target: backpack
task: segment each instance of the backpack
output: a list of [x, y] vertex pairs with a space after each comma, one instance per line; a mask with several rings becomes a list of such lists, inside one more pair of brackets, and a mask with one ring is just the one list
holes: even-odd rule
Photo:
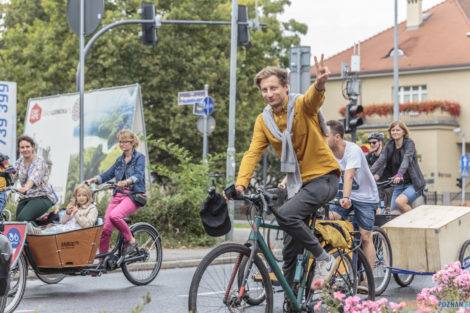
[[326, 243], [336, 248], [347, 249], [352, 249], [353, 240], [350, 233], [353, 229], [350, 222], [335, 220], [318, 220], [315, 225], [315, 234], [322, 240]]

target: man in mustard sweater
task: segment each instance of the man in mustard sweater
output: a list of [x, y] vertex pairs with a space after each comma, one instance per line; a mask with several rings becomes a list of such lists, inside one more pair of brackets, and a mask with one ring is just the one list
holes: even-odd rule
[[338, 266], [336, 260], [325, 252], [318, 240], [311, 232], [305, 221], [318, 207], [334, 198], [338, 189], [338, 178], [341, 174], [340, 167], [327, 144], [321, 125], [324, 120], [319, 110], [324, 100], [325, 84], [328, 78], [329, 72], [324, 63], [322, 54], [320, 63], [315, 56], [316, 81], [304, 95], [289, 94], [288, 75], [285, 70], [274, 67], [266, 67], [256, 75], [254, 82], [260, 90], [267, 105], [262, 113], [256, 119], [253, 136], [249, 150], [245, 152], [238, 174], [236, 185], [237, 194], [242, 194], [251, 180], [255, 168], [260, 158], [270, 143], [281, 157], [281, 171], [286, 173], [288, 178], [287, 185], [289, 200], [281, 206], [275, 214], [278, 222], [282, 229], [288, 234], [284, 242], [283, 256], [284, 260], [283, 269], [287, 282], [292, 285], [296, 264], [296, 257], [306, 248], [312, 252], [317, 261], [314, 280], [322, 279], [327, 283]]

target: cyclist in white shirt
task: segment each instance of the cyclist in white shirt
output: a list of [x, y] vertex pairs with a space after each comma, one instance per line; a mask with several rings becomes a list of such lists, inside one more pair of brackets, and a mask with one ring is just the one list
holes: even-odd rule
[[359, 227], [362, 239], [363, 249], [372, 267], [374, 266], [376, 256], [372, 239], [372, 235], [375, 219], [375, 215], [379, 202], [379, 196], [375, 180], [370, 170], [366, 159], [362, 151], [358, 145], [350, 142], [344, 141], [344, 127], [342, 123], [334, 120], [327, 121], [329, 132], [327, 139], [328, 144], [339, 164], [343, 174], [340, 183], [338, 195], [340, 206], [330, 206], [330, 219], [336, 220], [347, 217], [351, 212], [351, 207], [354, 207], [355, 214], [354, 221]]

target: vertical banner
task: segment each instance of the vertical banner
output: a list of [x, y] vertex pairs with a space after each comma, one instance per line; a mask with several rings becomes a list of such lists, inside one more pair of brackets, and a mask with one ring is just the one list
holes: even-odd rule
[[16, 116], [17, 94], [17, 86], [15, 82], [4, 82], [0, 81], [0, 153], [8, 155], [10, 159], [10, 163], [13, 163], [16, 159]]
[[[50, 181], [61, 202], [66, 202], [70, 199], [73, 189], [79, 183], [79, 95], [75, 93], [33, 99], [29, 99], [25, 122], [24, 134], [31, 136], [37, 143], [37, 154], [46, 160], [50, 173]], [[85, 92], [84, 115], [84, 178], [88, 179], [107, 170], [121, 153], [116, 134], [123, 129], [129, 129], [145, 137], [145, 127], [141, 102], [140, 85], [131, 85], [130, 86], [116, 87]], [[148, 157], [146, 144], [141, 144], [138, 150]]]

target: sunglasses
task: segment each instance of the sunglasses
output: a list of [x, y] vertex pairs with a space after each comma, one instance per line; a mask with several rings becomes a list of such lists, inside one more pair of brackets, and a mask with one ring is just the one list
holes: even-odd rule
[[378, 144], [378, 141], [370, 141], [369, 144], [372, 145]]

